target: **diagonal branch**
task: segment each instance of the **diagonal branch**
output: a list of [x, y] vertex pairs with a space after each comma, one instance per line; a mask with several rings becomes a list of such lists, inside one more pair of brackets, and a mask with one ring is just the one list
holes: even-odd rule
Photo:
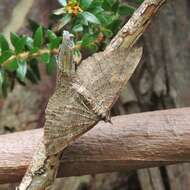
[[146, 29], [149, 24], [150, 24], [152, 17], [156, 14], [159, 9], [166, 1], [167, 0], [145, 0], [139, 8], [138, 8], [130, 19], [123, 27], [118, 33], [112, 40], [110, 44], [106, 47], [106, 53], [108, 53], [122, 47], [127, 48], [131, 48], [143, 33]]
[[[190, 161], [190, 108], [184, 108], [182, 109], [175, 109], [127, 115], [112, 118], [113, 125], [101, 122], [93, 129], [78, 139], [64, 151], [59, 173], [59, 177], [64, 176], [84, 175], [85, 174], [107, 172], [125, 170], [130, 170], [148, 167], [152, 167], [180, 162], [186, 162]], [[16, 182], [20, 180], [24, 173], [32, 157], [34, 150], [42, 136], [42, 129], [22, 132], [0, 136], [0, 183]]]

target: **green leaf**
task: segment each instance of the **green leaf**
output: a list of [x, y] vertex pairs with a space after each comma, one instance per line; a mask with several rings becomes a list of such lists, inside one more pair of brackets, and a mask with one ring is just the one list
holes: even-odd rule
[[119, 5], [120, 5], [120, 1], [116, 1], [112, 6], [112, 8], [111, 8], [113, 12], [117, 13]]
[[90, 53], [94, 53], [98, 51], [98, 46], [95, 44], [91, 44], [86, 47], [87, 48], [92, 52]]
[[30, 37], [26, 36], [25, 39], [25, 44], [28, 50], [34, 49], [33, 48], [33, 39]]
[[49, 63], [46, 64], [46, 70], [48, 75], [50, 75], [55, 71], [56, 65], [56, 60], [55, 56], [51, 56], [50, 59]]
[[59, 37], [56, 38], [50, 41], [50, 43], [48, 45], [49, 49], [53, 49], [58, 48], [60, 44], [62, 39]]
[[30, 69], [27, 70], [26, 78], [32, 82], [33, 84], [37, 84], [39, 80], [38, 79], [35, 73]]
[[6, 65], [5, 64], [5, 69], [11, 72], [17, 71], [16, 70], [18, 67], [18, 60], [13, 60], [13, 61]]
[[63, 18], [59, 20], [57, 24], [55, 25], [54, 30], [59, 31], [61, 29], [70, 22], [72, 17], [71, 16], [70, 14], [66, 14]]
[[17, 76], [21, 81], [25, 81], [25, 77], [27, 72], [27, 65], [26, 61], [18, 60], [17, 65], [18, 63], [18, 67], [16, 71]]
[[103, 2], [102, 0], [93, 0], [93, 1], [90, 6], [89, 9], [96, 9], [97, 7], [101, 7]]
[[132, 15], [134, 13], [135, 9], [134, 7], [127, 5], [120, 5], [118, 9], [118, 11], [119, 15], [126, 16]]
[[20, 38], [16, 33], [12, 32], [10, 36], [11, 42], [14, 47], [15, 47], [15, 51], [17, 48], [18, 45], [19, 47]]
[[84, 37], [82, 39], [81, 47], [82, 45], [82, 47], [86, 47], [93, 43], [95, 41], [96, 37], [92, 35], [88, 34], [84, 35]]
[[94, 9], [89, 11], [91, 12], [95, 15], [99, 13], [101, 14], [105, 14], [104, 13], [105, 10], [100, 6], [98, 6]]
[[8, 50], [9, 50], [9, 45], [6, 39], [3, 34], [0, 33], [0, 48], [2, 52]]
[[111, 24], [111, 22], [112, 22], [114, 18], [113, 15], [111, 15], [105, 12], [104, 14], [100, 13], [99, 13], [96, 15], [99, 20], [100, 20], [101, 24], [105, 26]]
[[25, 38], [20, 37], [15, 33], [11, 33], [11, 42], [13, 45], [15, 49], [16, 53], [20, 53], [24, 50], [25, 46]]
[[34, 47], [36, 47], [40, 48], [42, 46], [43, 40], [43, 28], [40, 26], [39, 26], [34, 35], [34, 45], [33, 43]]
[[66, 6], [67, 5], [67, 1], [65, 0], [58, 0], [58, 1], [62, 6]]
[[60, 44], [62, 39], [60, 38], [62, 37], [57, 37], [55, 33], [50, 30], [47, 31], [48, 38], [50, 42], [48, 45], [48, 48], [51, 49], [58, 48]]
[[53, 14], [56, 15], [61, 15], [65, 13], [66, 13], [65, 8], [59, 8], [61, 9], [57, 9], [53, 11]]
[[113, 32], [110, 30], [106, 28], [103, 28], [102, 31], [105, 36], [109, 38], [113, 36]]
[[31, 59], [29, 62], [29, 67], [30, 65], [31, 73], [32, 71], [34, 76], [35, 74], [35, 78], [36, 80], [40, 80], [41, 79], [40, 74], [38, 62], [36, 59]]
[[0, 56], [0, 64], [1, 64], [11, 57], [13, 54], [14, 56], [14, 52], [11, 50], [7, 50], [1, 53], [3, 54]]
[[9, 86], [7, 79], [7, 76], [5, 72], [3, 72], [3, 81], [1, 89], [3, 91], [0, 91], [0, 94], [2, 94], [4, 98], [7, 97], [7, 93]]
[[51, 30], [47, 30], [47, 33], [49, 41], [53, 40], [57, 38], [56, 34], [52, 31]]
[[45, 63], [49, 63], [50, 59], [50, 55], [48, 53], [44, 53], [46, 54], [41, 55], [40, 60]]
[[103, 2], [103, 3], [102, 7], [107, 11], [111, 11], [112, 6], [110, 5], [109, 1], [105, 0]]
[[88, 9], [91, 4], [93, 1], [94, 0], [80, 0], [80, 4], [79, 2], [80, 7], [84, 10]]
[[83, 17], [82, 13], [79, 13], [78, 16], [77, 20], [76, 18], [77, 23], [78, 23], [84, 26], [88, 26], [88, 22], [84, 16]]
[[117, 0], [105, 0], [110, 6], [111, 7], [114, 5]]
[[144, 2], [144, 0], [132, 0], [136, 3], [140, 3], [139, 4]]
[[32, 47], [34, 48], [30, 49], [30, 53], [35, 53], [40, 50], [39, 49], [38, 47], [37, 47]]
[[72, 31], [75, 33], [84, 31], [83, 30], [83, 26], [80, 24], [75, 25], [72, 29]]
[[120, 1], [116, 0], [104, 0], [103, 3], [102, 7], [106, 10], [109, 11], [115, 11], [112, 9], [115, 9], [115, 4]]
[[118, 18], [119, 19], [114, 19], [111, 24], [110, 23], [108, 27], [115, 35], [117, 33], [121, 25], [122, 21]]
[[100, 24], [100, 22], [97, 17], [93, 14], [87, 11], [84, 11], [82, 14], [82, 15], [85, 19], [86, 20], [91, 23], [96, 24]]

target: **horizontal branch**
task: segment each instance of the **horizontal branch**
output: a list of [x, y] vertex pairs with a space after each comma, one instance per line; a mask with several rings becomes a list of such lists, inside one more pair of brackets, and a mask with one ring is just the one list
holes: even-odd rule
[[[186, 162], [190, 161], [190, 108], [184, 108], [182, 109], [174, 109], [162, 111], [149, 112], [115, 117], [112, 118], [112, 124], [101, 122], [94, 128], [78, 139], [71, 145], [66, 148], [63, 155], [59, 172], [59, 176], [70, 176], [87, 174], [125, 170], [131, 170], [140, 168], [151, 167], [182, 162]], [[16, 182], [20, 180], [24, 173], [32, 157], [35, 148], [42, 137], [42, 129], [33, 130], [0, 136], [0, 183]]]
[[44, 54], [46, 54], [57, 55], [59, 50], [58, 49], [54, 49], [50, 50], [46, 48], [42, 49], [40, 49], [36, 52], [32, 53], [28, 51], [24, 52], [21, 53], [16, 55], [12, 55], [10, 58], [3, 62], [1, 66], [4, 67], [11, 63], [12, 62], [17, 59], [25, 60], [34, 58], [39, 57]]

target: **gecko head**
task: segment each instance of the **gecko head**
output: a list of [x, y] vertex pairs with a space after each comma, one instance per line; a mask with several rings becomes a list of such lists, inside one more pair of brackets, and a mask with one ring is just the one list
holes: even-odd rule
[[74, 35], [68, 31], [66, 30], [64, 30], [62, 34], [63, 37], [69, 40], [75, 37], [74, 36]]
[[67, 47], [71, 47], [72, 49], [73, 45], [73, 41], [74, 35], [72, 34], [68, 31], [64, 30], [62, 34], [63, 38], [63, 42], [67, 44]]

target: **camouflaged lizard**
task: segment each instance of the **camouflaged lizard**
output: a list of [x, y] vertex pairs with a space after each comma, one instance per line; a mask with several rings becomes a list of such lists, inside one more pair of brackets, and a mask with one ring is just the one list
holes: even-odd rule
[[39, 144], [39, 146], [34, 155], [32, 162], [27, 171], [18, 189], [19, 190], [45, 190], [49, 189], [53, 182], [56, 175], [62, 150], [70, 144], [75, 139], [93, 127], [99, 120], [109, 120], [109, 111], [117, 99], [121, 90], [128, 81], [138, 64], [142, 54], [142, 48], [133, 48], [132, 46], [143, 32], [150, 22], [150, 18], [155, 14], [158, 9], [166, 0], [145, 0], [129, 21], [112, 41], [105, 51], [95, 54], [82, 62], [76, 70], [73, 64], [73, 52], [71, 35], [66, 32], [63, 36], [63, 42], [60, 48], [60, 51], [58, 59], [58, 68], [56, 88], [55, 92], [50, 99], [46, 109], [46, 120], [44, 130], [44, 139]]

